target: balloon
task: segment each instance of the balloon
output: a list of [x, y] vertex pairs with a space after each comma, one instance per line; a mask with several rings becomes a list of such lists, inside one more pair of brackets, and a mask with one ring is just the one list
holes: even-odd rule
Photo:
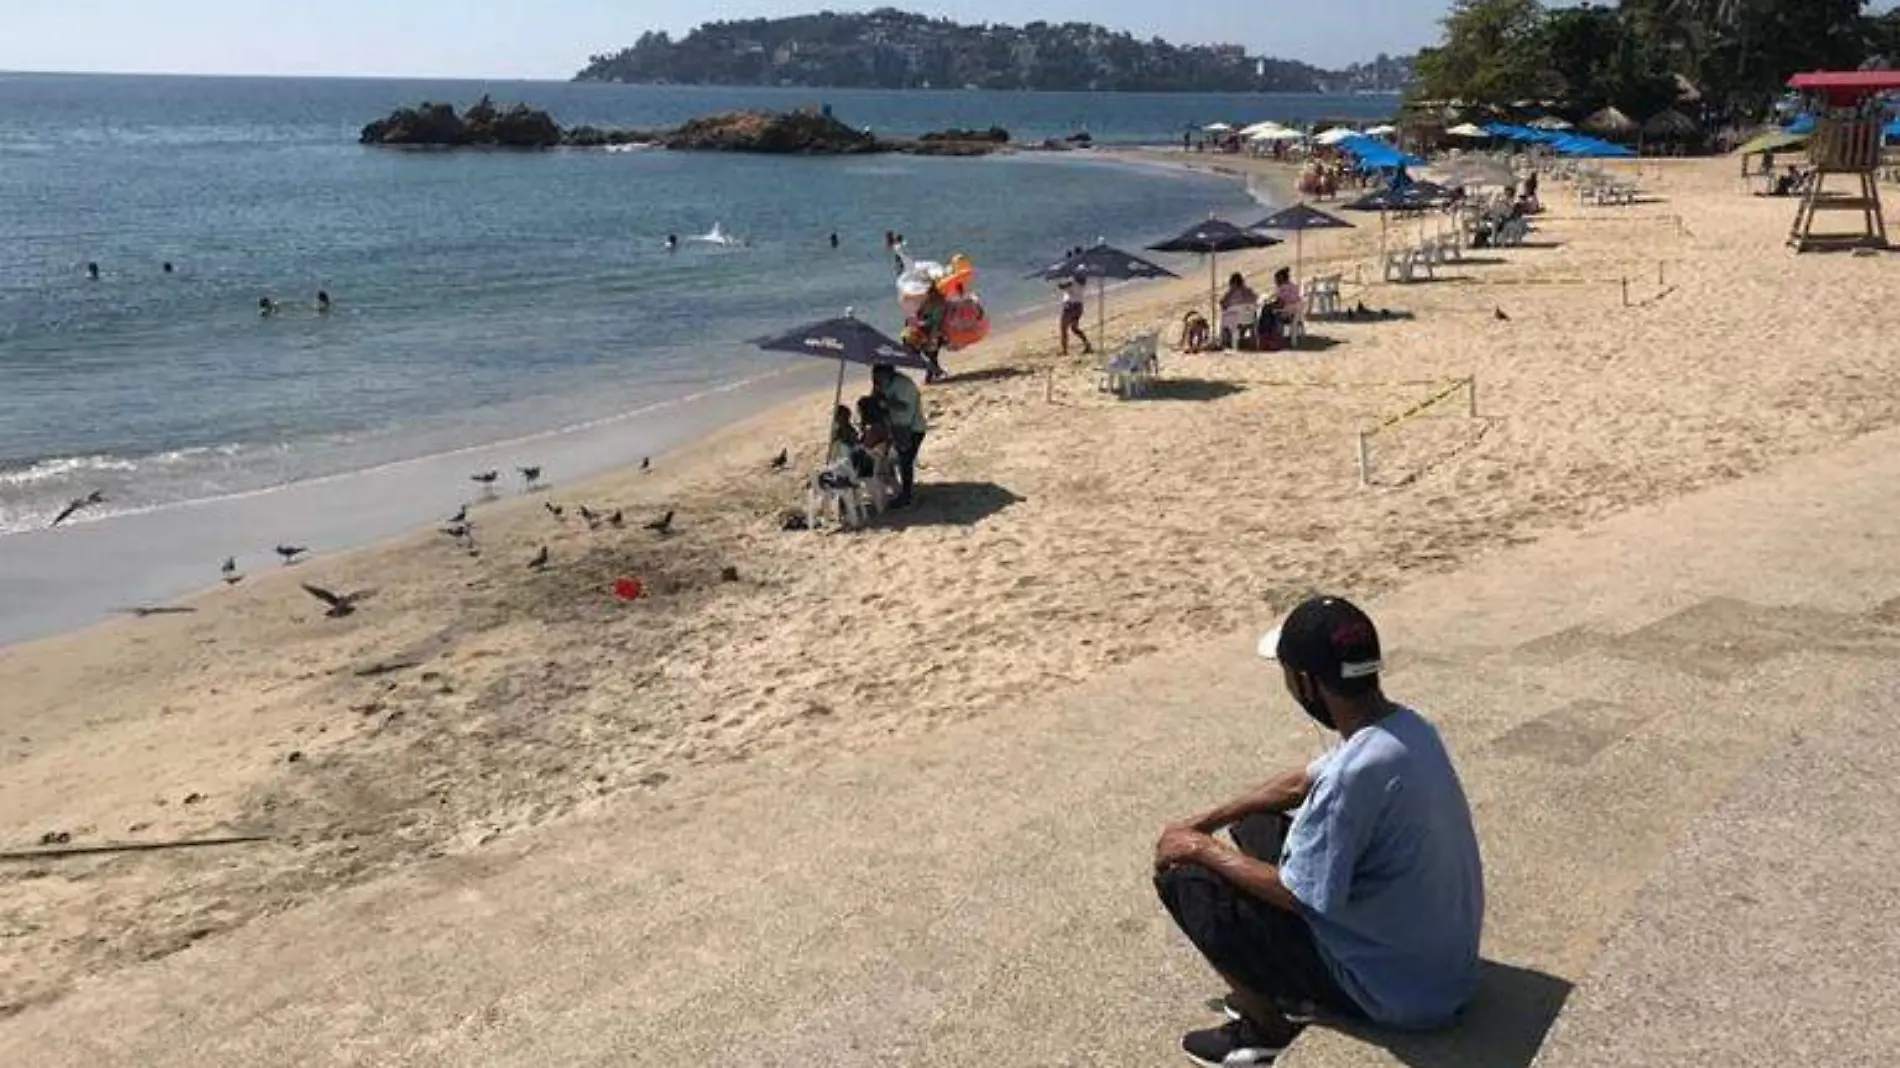
[[976, 344], [986, 337], [989, 327], [988, 320], [980, 302], [971, 297], [952, 301], [946, 306], [943, 329], [947, 346], [954, 351]]

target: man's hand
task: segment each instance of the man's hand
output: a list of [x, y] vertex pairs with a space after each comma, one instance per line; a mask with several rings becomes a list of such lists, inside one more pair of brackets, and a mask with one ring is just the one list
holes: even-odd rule
[[1185, 825], [1171, 825], [1164, 830], [1155, 847], [1155, 868], [1159, 872], [1182, 864], [1196, 862], [1207, 848], [1215, 844], [1210, 836]]

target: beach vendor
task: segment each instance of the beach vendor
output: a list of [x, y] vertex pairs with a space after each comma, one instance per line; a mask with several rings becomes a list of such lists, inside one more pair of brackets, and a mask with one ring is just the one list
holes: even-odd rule
[[940, 353], [945, 343], [945, 319], [948, 301], [937, 285], [931, 285], [925, 292], [922, 302], [913, 318], [914, 329], [906, 330], [903, 341], [924, 358], [927, 364], [926, 383], [934, 383], [946, 376], [939, 359]]
[[[1380, 640], [1369, 616], [1342, 598], [1316, 597], [1301, 604], [1258, 644], [1259, 655], [1277, 663], [1289, 694], [1314, 722], [1340, 739], [1331, 752], [1208, 811], [1167, 826], [1155, 847], [1156, 888], [1171, 918], [1229, 986], [1226, 1026], [1188, 1033], [1181, 1042], [1190, 1059], [1207, 1066], [1270, 1064], [1296, 1037], [1303, 1022], [1324, 1014], [1416, 1031], [1451, 1023], [1476, 990], [1483, 905], [1482, 867], [1467, 799], [1439, 734], [1425, 718], [1382, 694]], [[1224, 827], [1232, 844], [1213, 836]]]
[[872, 374], [874, 392], [885, 408], [898, 460], [900, 490], [890, 507], [899, 508], [910, 505], [914, 493], [916, 460], [927, 431], [927, 422], [919, 390], [916, 384], [889, 364], [881, 363], [874, 366]]

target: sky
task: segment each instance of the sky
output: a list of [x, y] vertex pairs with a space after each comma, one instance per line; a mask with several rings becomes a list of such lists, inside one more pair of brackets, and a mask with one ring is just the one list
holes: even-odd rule
[[0, 70], [566, 79], [594, 53], [617, 51], [651, 28], [680, 35], [702, 21], [892, 6], [970, 22], [1084, 21], [1181, 43], [1243, 43], [1252, 53], [1298, 59], [1329, 67], [1415, 49], [1434, 40], [1449, 0], [1206, 0], [1172, 4], [1143, 0], [1042, 0], [1026, 5], [1008, 0], [960, 0], [956, 4], [891, 0], [862, 4], [832, 0], [720, 0], [691, 4], [641, 0], [44, 0], [0, 0]]

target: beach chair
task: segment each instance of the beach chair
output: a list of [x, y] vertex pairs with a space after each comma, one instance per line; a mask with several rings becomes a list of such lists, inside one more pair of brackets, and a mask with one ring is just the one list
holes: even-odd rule
[[1415, 249], [1390, 249], [1386, 254], [1383, 266], [1383, 277], [1386, 282], [1408, 283], [1413, 281], [1417, 256]]
[[848, 459], [834, 461], [812, 475], [808, 483], [806, 499], [806, 518], [808, 527], [815, 530], [833, 522], [845, 529], [856, 529], [864, 524], [866, 516], [858, 478]]
[[1110, 356], [1100, 368], [1098, 388], [1124, 399], [1145, 395], [1148, 385], [1158, 372], [1159, 330], [1137, 334]]
[[1307, 302], [1303, 300], [1288, 309], [1283, 309], [1284, 318], [1283, 323], [1284, 337], [1289, 348], [1298, 347], [1307, 337], [1306, 316]]
[[1307, 308], [1315, 314], [1324, 315], [1337, 315], [1340, 309], [1340, 292], [1344, 275], [1336, 273], [1328, 275], [1316, 276], [1307, 282], [1302, 303], [1302, 319]]
[[1221, 335], [1223, 341], [1231, 341], [1233, 349], [1242, 350], [1257, 347], [1258, 306], [1253, 304], [1238, 304], [1221, 308]]

